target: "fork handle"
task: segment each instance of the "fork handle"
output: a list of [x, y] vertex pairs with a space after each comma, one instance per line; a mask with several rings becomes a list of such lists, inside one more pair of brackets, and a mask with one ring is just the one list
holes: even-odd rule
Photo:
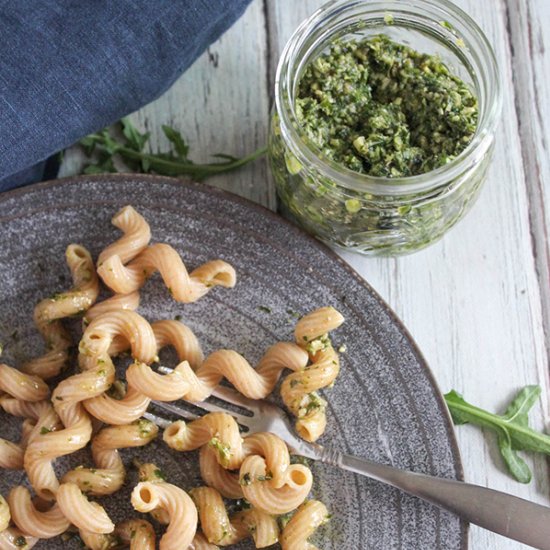
[[550, 550], [550, 508], [501, 492], [480, 486], [403, 470], [349, 455], [331, 449], [322, 449], [321, 461], [388, 484], [454, 513], [462, 519], [507, 537], [543, 550]]

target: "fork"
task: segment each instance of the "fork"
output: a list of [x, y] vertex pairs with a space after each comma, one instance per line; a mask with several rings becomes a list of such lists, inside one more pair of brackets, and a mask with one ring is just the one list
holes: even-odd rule
[[[307, 442], [296, 435], [284, 410], [269, 401], [248, 399], [232, 388], [219, 386], [213, 393], [214, 397], [250, 412], [251, 416], [238, 413], [208, 401], [191, 404], [208, 412], [222, 412], [230, 415], [251, 433], [260, 432], [271, 432], [284, 440], [292, 453], [353, 472], [390, 485], [451, 512], [471, 523], [539, 549], [550, 550], [550, 508], [498, 491], [472, 484], [409, 471], [343, 453], [338, 450]], [[178, 406], [164, 402], [152, 401], [158, 408], [192, 421], [198, 416]], [[148, 412], [143, 415], [164, 429], [171, 423], [165, 419]], [[168, 375], [173, 370], [160, 366], [158, 371]]]

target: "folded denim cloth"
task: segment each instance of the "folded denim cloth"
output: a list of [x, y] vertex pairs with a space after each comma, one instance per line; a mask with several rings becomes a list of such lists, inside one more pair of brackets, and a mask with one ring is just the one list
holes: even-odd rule
[[89, 133], [103, 128], [161, 95], [191, 63], [239, 17], [251, 0], [47, 0], [0, 0], [0, 192], [41, 178], [45, 159]]

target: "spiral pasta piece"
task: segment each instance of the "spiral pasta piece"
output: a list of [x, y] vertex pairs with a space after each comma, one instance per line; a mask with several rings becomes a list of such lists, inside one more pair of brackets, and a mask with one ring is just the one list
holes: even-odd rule
[[65, 483], [59, 486], [57, 493], [57, 504], [67, 519], [78, 528], [97, 533], [111, 533], [114, 529], [114, 525], [105, 511], [98, 503], [89, 501], [79, 488], [75, 483]]
[[167, 244], [159, 243], [147, 247], [126, 266], [118, 255], [114, 255], [104, 260], [98, 268], [98, 273], [105, 284], [117, 293], [126, 294], [137, 290], [158, 270], [164, 282], [173, 298], [179, 302], [188, 303], [195, 302], [207, 293], [212, 287], [217, 286], [232, 288], [236, 282], [236, 276], [234, 268], [223, 260], [215, 260], [205, 263], [189, 274], [180, 256], [174, 248]]
[[148, 521], [140, 519], [130, 519], [117, 524], [113, 532], [108, 534], [102, 534], [96, 533], [83, 529], [79, 531], [82, 541], [86, 547], [91, 550], [106, 550], [123, 546], [125, 547], [129, 546], [130, 550], [155, 550], [155, 543], [156, 535], [153, 527]]
[[168, 483], [160, 483], [140, 482], [134, 489], [131, 496], [132, 505], [137, 511], [146, 513], [157, 508], [162, 508], [166, 510], [171, 518], [165, 533], [161, 538], [159, 546], [160, 550], [178, 550], [188, 547], [192, 542], [196, 532], [198, 517], [196, 508], [191, 498], [180, 488]]
[[[157, 465], [153, 463], [140, 463], [138, 469], [138, 478], [140, 482], [162, 483], [167, 481], [166, 477]], [[166, 525], [170, 522], [170, 517], [168, 511], [160, 507], [149, 511], [149, 515], [154, 519], [161, 524]]]
[[84, 331], [91, 321], [104, 314], [119, 310], [130, 310], [134, 311], [138, 309], [140, 302], [140, 295], [138, 291], [127, 294], [115, 294], [112, 296], [94, 304], [86, 313], [83, 319]]
[[19, 443], [12, 442], [3, 438], [0, 438], [0, 468], [7, 469], [22, 469], [23, 467], [24, 447]]
[[275, 544], [278, 539], [279, 530], [276, 519], [270, 515], [254, 509], [244, 510], [236, 514], [230, 519], [228, 515], [220, 493], [209, 487], [199, 487], [191, 490], [190, 495], [196, 505], [202, 530], [209, 542], [221, 546], [227, 546], [238, 542], [250, 536], [254, 539], [255, 547], [262, 548]]
[[49, 388], [45, 382], [40, 377], [22, 372], [5, 364], [0, 364], [0, 391], [4, 392], [13, 397], [19, 400], [32, 402], [41, 401], [47, 398], [49, 394]]
[[6, 412], [11, 415], [28, 419], [38, 420], [38, 419], [43, 412], [45, 407], [50, 405], [49, 401], [31, 402], [18, 399], [7, 395], [0, 396], [0, 407]]
[[239, 477], [244, 497], [256, 508], [268, 514], [285, 514], [299, 506], [307, 497], [311, 489], [313, 480], [311, 472], [307, 467], [300, 464], [290, 465], [286, 472], [286, 482], [282, 487], [274, 488], [270, 482], [270, 473], [266, 465], [266, 461], [263, 457], [256, 455], [251, 455], [244, 460], [239, 472]]
[[307, 541], [313, 532], [329, 520], [330, 516], [324, 504], [316, 500], [309, 500], [300, 506], [300, 507], [284, 528], [280, 539], [282, 550], [317, 550], [317, 547]]
[[57, 376], [68, 360], [68, 350], [72, 343], [68, 333], [61, 323], [61, 319], [86, 311], [96, 301], [99, 291], [99, 282], [90, 253], [82, 245], [70, 244], [66, 251], [66, 260], [73, 279], [73, 288], [67, 291], [42, 300], [36, 306], [34, 312], [34, 321], [46, 343], [48, 351], [43, 355], [31, 360], [22, 367], [25, 372], [47, 379]]
[[[129, 310], [115, 310], [93, 320], [85, 331], [79, 347], [81, 353], [80, 362], [83, 367], [92, 365], [99, 360], [109, 364], [109, 372], [115, 372], [109, 354], [113, 341], [126, 341], [131, 348], [133, 357], [138, 360], [149, 363], [157, 359], [156, 340], [150, 324], [141, 315]], [[131, 388], [121, 401], [105, 394], [106, 387], [102, 392], [94, 392], [84, 403], [86, 410], [96, 418], [107, 423], [127, 424], [139, 418], [145, 411], [150, 401], [146, 396]]]
[[344, 320], [341, 314], [331, 307], [323, 307], [305, 316], [296, 324], [295, 337], [297, 343], [308, 352], [311, 364], [303, 369], [297, 369], [283, 380], [281, 387], [281, 396], [285, 404], [294, 415], [298, 417], [296, 424], [296, 430], [303, 439], [312, 442], [318, 439], [324, 431], [326, 426], [326, 402], [317, 394], [317, 390], [330, 386], [334, 381], [339, 372], [339, 358], [328, 337], [328, 333], [338, 327]]
[[219, 458], [219, 452], [209, 445], [206, 445], [200, 448], [199, 457], [200, 472], [202, 478], [206, 485], [216, 489], [224, 498], [233, 499], [238, 499], [243, 498], [242, 488], [239, 481], [238, 473], [227, 470], [218, 462]]
[[[0, 438], [0, 468], [13, 469], [20, 469], [24, 468], [24, 454], [30, 437], [34, 430], [38, 420], [45, 409], [51, 408], [51, 404], [47, 401], [33, 402], [26, 402], [4, 394], [0, 399], [0, 406], [9, 414], [19, 417], [23, 417], [22, 432], [20, 442], [16, 443]], [[54, 423], [51, 428], [57, 427]]]
[[[138, 309], [140, 301], [140, 297], [139, 292], [134, 292], [126, 295], [116, 294], [94, 305], [88, 310], [83, 318], [83, 331], [95, 319], [99, 316], [119, 310], [130, 310], [134, 311]], [[114, 338], [111, 344], [108, 352], [110, 356], [114, 356], [127, 349], [129, 345], [127, 341], [120, 335]]]
[[151, 323], [151, 326], [154, 333], [158, 351], [166, 347], [174, 347], [180, 362], [186, 360], [194, 371], [202, 364], [204, 357], [200, 344], [197, 338], [190, 328], [180, 321], [172, 320], [162, 320]]
[[166, 428], [162, 437], [169, 447], [179, 451], [190, 451], [209, 443], [218, 453], [218, 461], [224, 468], [235, 469], [239, 467], [244, 459], [243, 454], [243, 441], [237, 423], [230, 415], [223, 413], [209, 413], [192, 422], [176, 421]]
[[131, 260], [146, 248], [151, 238], [151, 233], [149, 225], [145, 219], [131, 206], [127, 205], [117, 212], [111, 220], [112, 225], [120, 229], [125, 234], [116, 241], [105, 248], [100, 254], [98, 258], [98, 267], [102, 265], [106, 260], [113, 256], [118, 256], [123, 264]]
[[264, 355], [255, 370], [238, 352], [227, 350], [219, 350], [209, 355], [197, 371], [197, 375], [202, 383], [208, 389], [208, 396], [224, 377], [230, 381], [242, 394], [252, 399], [263, 399], [273, 391], [282, 371], [286, 368], [293, 370], [304, 368], [307, 363], [307, 354], [297, 346], [291, 343], [280, 342], [271, 346]]
[[177, 366], [174, 373], [167, 375], [158, 375], [147, 364], [135, 363], [128, 368], [126, 375], [129, 384], [152, 399], [169, 400], [183, 399], [194, 402], [202, 401], [209, 397], [224, 377], [228, 380], [244, 395], [253, 399], [265, 398], [274, 388], [282, 371], [286, 368], [296, 370], [305, 366], [308, 358], [307, 353], [296, 345], [291, 343], [279, 342], [270, 347], [260, 361], [255, 370], [244, 357], [232, 350], [218, 350], [209, 355], [195, 372], [185, 361]]
[[[59, 417], [53, 407], [50, 403], [44, 403], [34, 426], [28, 435], [27, 447], [24, 456], [24, 465], [30, 483], [40, 496], [50, 498], [56, 492], [58, 485], [58, 480], [51, 461], [49, 457], [42, 457], [35, 454], [34, 450], [36, 446], [35, 442], [46, 435], [55, 431], [61, 427], [61, 423]], [[33, 449], [29, 452], [29, 448]]]
[[202, 417], [192, 422], [176, 421], [165, 429], [163, 437], [168, 446], [179, 451], [190, 451], [208, 444], [216, 451], [218, 463], [225, 469], [233, 470], [239, 468], [247, 456], [254, 454], [260, 455], [266, 459], [267, 468], [270, 473], [271, 485], [277, 488], [285, 484], [287, 477], [287, 471], [290, 465], [290, 457], [286, 444], [276, 435], [269, 433], [254, 433], [242, 439], [238, 425], [233, 417], [228, 414], [215, 412], [206, 414]]
[[45, 511], [38, 510], [32, 501], [30, 492], [24, 487], [20, 486], [16, 486], [9, 492], [8, 501], [13, 521], [20, 530], [34, 537], [41, 538], [52, 538], [66, 531], [69, 527], [70, 523], [62, 512], [57, 504]]
[[81, 467], [67, 472], [62, 479], [62, 483], [71, 482], [77, 484], [82, 491], [90, 495], [99, 496], [112, 494], [121, 488], [125, 479], [126, 471], [118, 450], [124, 448], [145, 446], [155, 438], [158, 432], [158, 426], [145, 419], [141, 419], [130, 425], [124, 426], [110, 426], [102, 429], [92, 440], [92, 455], [97, 468], [87, 468]]
[[[143, 415], [149, 405], [151, 398], [166, 401], [178, 399], [182, 392], [188, 388], [179, 372], [191, 369], [187, 363], [178, 366], [175, 373], [164, 376], [156, 373], [145, 364], [139, 362], [127, 369], [128, 390], [122, 399], [116, 399], [106, 394], [101, 395], [85, 403], [86, 409], [96, 418], [109, 423], [126, 424], [131, 422]], [[174, 346], [180, 361], [189, 361], [195, 369], [202, 361], [203, 355], [199, 342], [191, 330], [181, 322], [172, 320], [154, 322], [151, 326], [158, 351], [167, 346]], [[181, 383], [185, 384], [183, 391]]]

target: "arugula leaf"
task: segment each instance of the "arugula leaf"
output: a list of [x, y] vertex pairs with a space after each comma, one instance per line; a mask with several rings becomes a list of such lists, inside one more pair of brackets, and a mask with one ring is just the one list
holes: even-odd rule
[[92, 156], [100, 158], [98, 162], [89, 162], [85, 167], [83, 173], [94, 174], [118, 171], [117, 166], [122, 163], [131, 170], [144, 173], [154, 173], [173, 177], [188, 176], [196, 181], [200, 181], [215, 175], [235, 170], [260, 157], [266, 153], [266, 147], [262, 148], [242, 158], [238, 158], [230, 155], [220, 154], [212, 155], [221, 161], [196, 165], [189, 157], [189, 147], [180, 132], [168, 126], [162, 126], [163, 131], [172, 146], [173, 151], [167, 152], [148, 153], [144, 151], [150, 136], [149, 132], [143, 133], [134, 127], [128, 118], [124, 118], [115, 126], [87, 136], [79, 142], [88, 158]]
[[139, 132], [132, 124], [128, 118], [122, 118], [121, 121], [123, 135], [125, 136], [127, 141], [127, 145], [134, 150], [138, 152], [142, 152], [150, 136], [150, 132], [144, 133]]
[[500, 452], [504, 461], [513, 477], [522, 483], [529, 483], [532, 477], [530, 469], [525, 462], [512, 447], [511, 441], [508, 433], [501, 430], [498, 431], [498, 443]]
[[537, 385], [531, 385], [521, 389], [508, 407], [503, 415], [494, 414], [472, 405], [465, 401], [454, 389], [444, 396], [455, 424], [459, 425], [469, 423], [494, 431], [497, 435], [500, 452], [510, 472], [515, 479], [523, 483], [530, 483], [532, 476], [528, 466], [516, 451], [525, 451], [538, 452], [550, 455], [550, 436], [536, 431], [528, 426], [528, 413], [540, 396], [541, 388]]
[[165, 135], [170, 142], [173, 146], [178, 156], [183, 159], [187, 159], [189, 148], [185, 141], [180, 132], [169, 126], [163, 124], [162, 129]]

